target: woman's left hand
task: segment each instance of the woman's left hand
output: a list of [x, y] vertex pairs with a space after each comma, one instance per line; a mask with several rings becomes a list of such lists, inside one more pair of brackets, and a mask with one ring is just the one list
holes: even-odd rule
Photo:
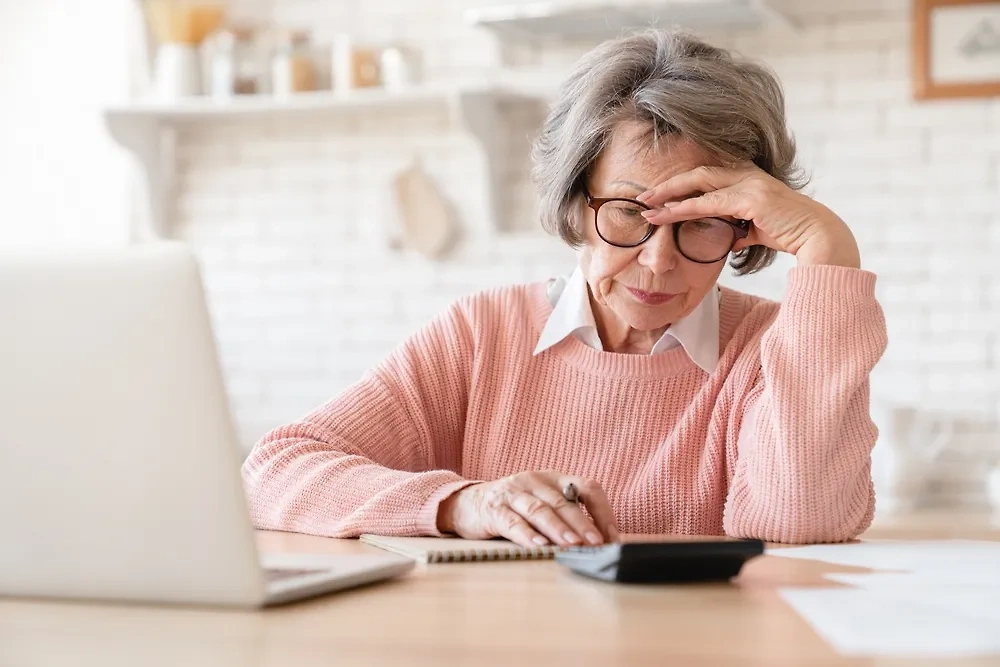
[[641, 195], [637, 198], [655, 209], [644, 215], [653, 224], [669, 224], [703, 217], [726, 216], [752, 221], [753, 225], [748, 236], [737, 245], [737, 249], [754, 245], [763, 245], [795, 255], [799, 265], [835, 265], [860, 268], [860, 256], [856, 240], [845, 222], [824, 205], [790, 188], [753, 164], [734, 168], [702, 166], [674, 176]]

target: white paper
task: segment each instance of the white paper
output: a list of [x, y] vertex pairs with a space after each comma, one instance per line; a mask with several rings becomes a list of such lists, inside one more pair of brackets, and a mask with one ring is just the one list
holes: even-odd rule
[[890, 592], [860, 589], [784, 589], [779, 593], [819, 634], [841, 654], [855, 656], [929, 657], [952, 657], [1000, 654], [1000, 633], [996, 619], [983, 619], [956, 612], [956, 607], [940, 605], [921, 596], [900, 596]]
[[825, 575], [826, 579], [882, 595], [890, 595], [900, 600], [908, 600], [916, 604], [939, 609], [952, 616], [967, 618], [974, 621], [984, 620], [991, 621], [1000, 632], [1000, 583], [981, 583], [968, 580], [947, 582], [918, 575], [894, 574], [853, 574], [833, 573]]
[[[922, 573], [826, 573], [824, 577], [832, 581], [866, 589], [879, 589], [886, 588], [904, 591], [908, 589], [947, 588], [958, 590], [964, 587], [972, 587], [1000, 591], [1000, 572], [991, 572], [987, 570], [963, 570], [951, 572], [926, 571]], [[1000, 610], [1000, 594], [998, 594], [997, 606]]]
[[868, 655], [906, 657], [951, 657], [991, 654], [1000, 654], [1000, 543], [959, 540], [941, 541], [891, 541], [887, 540], [837, 545], [816, 545], [768, 550], [769, 555], [821, 561], [872, 570], [864, 573], [831, 573], [823, 576], [831, 581], [851, 587], [782, 589], [779, 594], [834, 648], [845, 655]]
[[984, 577], [993, 580], [1000, 576], [1000, 542], [961, 540], [935, 541], [891, 541], [887, 540], [847, 544], [823, 545], [772, 549], [768, 550], [768, 555], [783, 557], [816, 560], [842, 565], [868, 568], [876, 571], [926, 575], [947, 580], [957, 577]]

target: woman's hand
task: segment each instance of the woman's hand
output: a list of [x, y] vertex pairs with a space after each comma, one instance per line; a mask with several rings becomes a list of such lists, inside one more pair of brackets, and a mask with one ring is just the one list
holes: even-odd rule
[[[601, 486], [596, 481], [550, 472], [526, 472], [508, 476], [496, 481], [476, 484], [460, 490], [441, 503], [438, 514], [438, 527], [442, 532], [453, 533], [468, 539], [485, 539], [500, 536], [526, 547], [548, 545], [569, 546], [587, 543], [595, 545], [618, 539], [615, 519], [611, 506]], [[568, 482], [575, 485], [580, 497], [593, 519], [588, 518], [577, 502], [567, 501], [562, 490]]]
[[790, 188], [752, 163], [734, 168], [702, 166], [674, 176], [637, 197], [655, 210], [643, 214], [654, 224], [668, 224], [704, 217], [728, 216], [751, 221], [753, 225], [747, 238], [740, 241], [734, 249], [739, 250], [752, 245], [763, 245], [795, 255], [799, 265], [826, 264], [860, 268], [860, 256], [856, 240], [845, 222], [824, 205]]

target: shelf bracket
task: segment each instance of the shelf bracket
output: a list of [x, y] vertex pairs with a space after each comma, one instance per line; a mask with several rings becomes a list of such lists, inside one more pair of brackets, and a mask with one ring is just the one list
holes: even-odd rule
[[139, 201], [143, 202], [131, 227], [130, 235], [132, 242], [152, 238], [166, 238], [168, 234], [168, 224], [172, 210], [170, 194], [173, 190], [175, 130], [164, 126], [155, 118], [121, 114], [109, 110], [104, 116], [106, 126], [113, 139], [130, 152], [140, 168], [143, 192], [139, 193]]
[[502, 96], [494, 92], [464, 91], [457, 93], [453, 103], [452, 112], [459, 124], [469, 133], [479, 146], [486, 204], [487, 229], [491, 231], [501, 230], [506, 223], [506, 206], [504, 206], [503, 188], [504, 162], [505, 153], [504, 146], [508, 132], [507, 122], [500, 110], [499, 103]]

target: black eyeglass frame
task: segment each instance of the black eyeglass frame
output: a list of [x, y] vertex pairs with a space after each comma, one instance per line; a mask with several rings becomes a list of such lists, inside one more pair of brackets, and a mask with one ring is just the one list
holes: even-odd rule
[[[598, 212], [601, 206], [610, 202], [618, 201], [634, 204], [646, 210], [653, 210], [651, 207], [638, 200], [618, 197], [606, 198], [595, 198], [585, 189], [583, 193], [587, 204], [594, 212], [594, 223], [597, 234], [604, 242], [615, 247], [626, 248], [633, 248], [643, 244], [662, 226], [649, 223], [647, 231], [639, 241], [633, 244], [623, 244], [610, 241], [602, 235], [598, 223]], [[680, 227], [688, 220], [672, 224], [674, 244], [680, 254], [688, 260], [700, 264], [713, 264], [723, 260], [731, 253], [733, 248], [739, 240], [747, 237], [752, 223], [748, 220], [740, 220], [732, 221], [717, 217], [711, 217], [729, 225], [733, 232], [733, 238], [727, 251], [718, 258], [713, 260], [700, 260], [689, 257], [681, 248], [679, 240]]]

